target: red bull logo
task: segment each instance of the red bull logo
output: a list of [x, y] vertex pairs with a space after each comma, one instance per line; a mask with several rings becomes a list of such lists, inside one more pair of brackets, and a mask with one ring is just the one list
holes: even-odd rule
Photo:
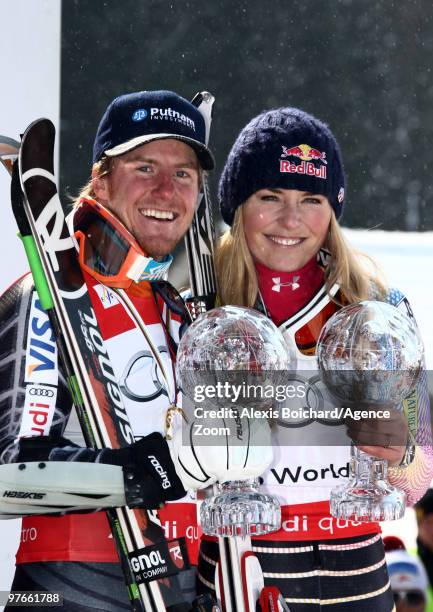
[[[326, 168], [327, 162], [326, 157], [326, 153], [318, 150], [306, 144], [302, 144], [289, 148], [282, 145], [283, 151], [280, 158], [280, 172], [296, 173], [316, 176], [317, 178], [326, 179]], [[287, 158], [292, 156], [298, 158], [302, 161], [299, 165], [292, 161], [282, 158]], [[318, 167], [313, 163], [319, 161], [323, 164]]]

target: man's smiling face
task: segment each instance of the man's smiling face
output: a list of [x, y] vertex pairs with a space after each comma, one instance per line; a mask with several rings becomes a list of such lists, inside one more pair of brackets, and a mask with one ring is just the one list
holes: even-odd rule
[[189, 228], [194, 214], [199, 188], [199, 162], [193, 149], [183, 142], [175, 139], [165, 139], [152, 141], [114, 159], [112, 168], [108, 175], [101, 177], [94, 176], [93, 186], [96, 199], [119, 219], [134, 236], [146, 255], [159, 259], [171, 252]]

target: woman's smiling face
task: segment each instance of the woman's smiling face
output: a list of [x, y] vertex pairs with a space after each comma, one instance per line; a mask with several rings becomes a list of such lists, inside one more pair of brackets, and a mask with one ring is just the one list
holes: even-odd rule
[[308, 263], [324, 244], [331, 219], [332, 209], [326, 196], [296, 190], [280, 189], [261, 189], [249, 197], [242, 206], [243, 222], [246, 241], [254, 261], [262, 264], [273, 270], [290, 272], [298, 270]]

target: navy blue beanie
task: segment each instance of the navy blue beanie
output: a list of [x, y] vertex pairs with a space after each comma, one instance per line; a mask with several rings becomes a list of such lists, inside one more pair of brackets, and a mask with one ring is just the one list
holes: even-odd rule
[[342, 213], [345, 191], [345, 177], [341, 154], [337, 143], [330, 129], [314, 116], [295, 108], [280, 108], [264, 112], [256, 117], [241, 131], [230, 152], [222, 173], [219, 184], [219, 200], [222, 217], [228, 225], [232, 225], [236, 209], [258, 190], [266, 188], [294, 189], [323, 195], [327, 197], [338, 219]]

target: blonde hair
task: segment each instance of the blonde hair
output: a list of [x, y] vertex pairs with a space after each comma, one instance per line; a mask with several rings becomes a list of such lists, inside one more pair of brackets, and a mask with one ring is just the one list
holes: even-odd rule
[[[332, 211], [328, 234], [323, 246], [330, 254], [330, 260], [325, 272], [325, 284], [328, 295], [334, 283], [338, 283], [345, 300], [349, 303], [356, 302], [364, 299], [383, 298], [386, 293], [386, 286], [381, 273], [372, 259], [368, 256], [350, 247], [346, 242], [333, 210]], [[223, 234], [216, 249], [215, 262], [219, 291], [219, 300], [222, 305], [226, 304], [253, 307], [258, 297], [258, 280], [253, 260], [247, 245], [244, 229], [242, 205], [236, 211], [232, 228]]]
[[88, 181], [80, 190], [78, 194], [75, 198], [72, 198], [72, 207], [76, 208], [81, 198], [86, 197], [95, 199], [96, 195], [94, 191], [93, 182], [93, 175], [100, 178], [109, 175], [113, 167], [115, 158], [106, 156], [104, 156], [92, 166], [92, 175]]

